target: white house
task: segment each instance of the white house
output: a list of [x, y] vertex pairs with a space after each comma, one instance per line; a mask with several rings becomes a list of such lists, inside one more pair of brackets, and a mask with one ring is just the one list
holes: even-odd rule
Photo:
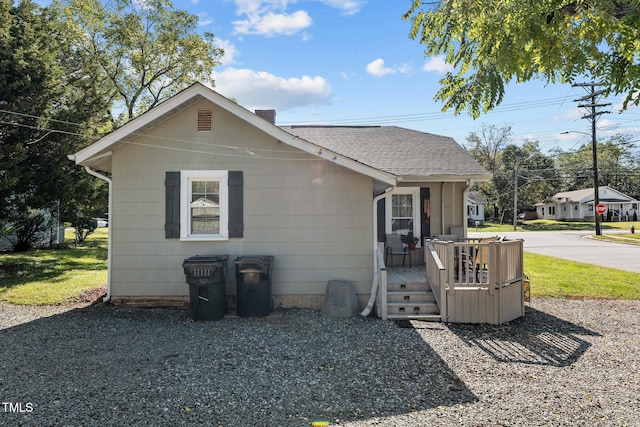
[[[593, 188], [584, 189], [557, 193], [549, 199], [544, 202], [535, 204], [538, 218], [545, 219], [553, 219], [565, 221], [590, 221], [594, 219], [594, 192]], [[631, 197], [624, 194], [608, 186], [601, 186], [599, 189], [599, 202], [607, 207], [607, 213], [605, 217], [610, 217], [614, 221], [620, 221], [629, 220], [633, 217], [634, 213], [638, 214], [639, 202]]]
[[[352, 281], [362, 303], [368, 299], [374, 276], [377, 242], [387, 233], [412, 232], [421, 237], [440, 234], [466, 223], [465, 195], [473, 183], [490, 179], [490, 174], [451, 138], [390, 126], [276, 126], [273, 110], [249, 111], [198, 82], [70, 157], [92, 174], [109, 182], [110, 198], [108, 299], [121, 304], [181, 305], [189, 300], [182, 265], [184, 259], [193, 255], [226, 254], [232, 258], [239, 255], [274, 255], [272, 294], [275, 307], [321, 307], [327, 282], [336, 279]], [[234, 276], [228, 273], [226, 296], [230, 306], [235, 305]], [[110, 172], [109, 178], [97, 171]]]
[[476, 221], [479, 221], [480, 225], [484, 223], [485, 213], [485, 206], [487, 202], [485, 198], [478, 192], [474, 191], [469, 191], [467, 194], [467, 201], [466, 199], [468, 221], [470, 225], [475, 224]]

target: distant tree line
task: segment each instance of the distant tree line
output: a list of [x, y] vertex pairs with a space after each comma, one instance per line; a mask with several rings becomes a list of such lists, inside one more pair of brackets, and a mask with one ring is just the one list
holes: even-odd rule
[[[465, 144], [467, 151], [493, 175], [490, 182], [476, 184], [476, 189], [486, 198], [489, 219], [499, 222], [511, 222], [518, 213], [534, 210], [535, 203], [542, 202], [558, 192], [575, 190], [593, 187], [592, 143], [586, 143], [574, 150], [564, 150], [557, 148], [546, 154], [541, 152], [538, 141], [526, 140], [519, 144], [512, 143], [512, 131], [510, 126], [483, 125], [479, 131], [470, 133]], [[597, 142], [598, 169], [599, 186], [607, 185], [640, 201], [640, 153], [629, 136], [618, 134]], [[516, 182], [518, 187], [517, 204], [517, 212], [514, 212], [514, 197]]]
[[[197, 34], [198, 17], [174, 8], [171, 0], [54, 0], [49, 7], [42, 7], [29, 0], [0, 0], [0, 236], [11, 234], [19, 240], [27, 233], [33, 233], [35, 212], [46, 211], [60, 220], [80, 226], [88, 219], [107, 212], [107, 186], [75, 165], [67, 157], [126, 121], [146, 111], [197, 80], [212, 84], [211, 71], [218, 63], [224, 52], [215, 46], [213, 33]], [[18, 249], [29, 249], [28, 239]]]

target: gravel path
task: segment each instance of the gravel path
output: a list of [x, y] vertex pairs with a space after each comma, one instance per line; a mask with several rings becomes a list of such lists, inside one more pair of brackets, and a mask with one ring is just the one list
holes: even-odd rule
[[34, 308], [0, 304], [0, 425], [138, 426], [155, 425], [270, 426], [309, 426], [313, 420], [325, 420], [339, 426], [530, 426], [636, 426], [640, 401], [640, 301], [593, 301], [533, 299], [524, 318], [503, 326], [453, 325], [418, 322], [387, 322], [371, 318], [333, 319], [311, 310], [285, 310], [264, 318], [226, 318], [222, 321], [193, 323], [185, 311], [161, 309], [125, 309], [102, 304], [83, 308], [56, 307]]

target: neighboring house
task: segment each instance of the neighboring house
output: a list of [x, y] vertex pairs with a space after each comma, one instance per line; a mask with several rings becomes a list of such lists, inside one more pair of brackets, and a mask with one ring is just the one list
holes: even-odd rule
[[469, 191], [467, 195], [467, 210], [468, 222], [470, 226], [474, 225], [477, 221], [480, 225], [484, 224], [485, 212], [486, 199], [478, 192], [474, 191]]
[[[565, 221], [589, 221], [594, 220], [594, 192], [593, 188], [557, 193], [549, 199], [544, 202], [535, 205], [538, 218], [545, 219], [553, 219]], [[638, 201], [608, 186], [602, 186], [598, 188], [599, 202], [607, 207], [608, 211], [605, 215], [606, 219], [610, 216], [613, 221], [621, 221], [633, 219], [634, 212], [638, 215]]]
[[[466, 224], [465, 194], [474, 182], [488, 180], [491, 175], [451, 138], [395, 127], [361, 126], [276, 126], [273, 110], [249, 111], [198, 82], [70, 157], [92, 174], [110, 182], [109, 263], [108, 299], [120, 304], [182, 305], [188, 301], [189, 292], [181, 265], [185, 258], [196, 255], [230, 255], [226, 296], [231, 307], [235, 306], [235, 280], [232, 259], [242, 255], [274, 255], [272, 290], [275, 307], [322, 307], [327, 281], [337, 279], [352, 281], [362, 304], [368, 298], [373, 279], [376, 244], [387, 233], [413, 232], [415, 236], [432, 236]], [[96, 171], [109, 171], [110, 179]]]
[[[44, 219], [43, 230], [36, 233], [31, 242], [34, 248], [49, 248], [64, 244], [64, 235], [65, 227], [58, 219], [57, 215], [52, 214], [48, 209], [41, 209], [36, 211], [41, 213]], [[0, 251], [13, 250], [17, 239], [13, 224], [5, 223], [0, 223]]]

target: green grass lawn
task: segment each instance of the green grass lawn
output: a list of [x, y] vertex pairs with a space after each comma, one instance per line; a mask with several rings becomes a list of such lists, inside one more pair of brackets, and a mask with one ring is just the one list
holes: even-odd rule
[[531, 290], [531, 296], [566, 298], [626, 299], [631, 300], [640, 300], [640, 273], [631, 272], [572, 261], [525, 252], [524, 257], [524, 270], [530, 276]]
[[61, 249], [41, 250], [19, 253], [6, 253], [0, 254], [0, 300], [16, 304], [39, 305], [54, 305], [66, 303], [78, 297], [86, 290], [98, 287], [106, 287], [107, 277], [107, 229], [101, 228], [90, 235], [86, 241], [77, 247], [73, 247], [73, 233], [65, 234], [65, 240], [71, 247]]
[[[550, 220], [529, 220], [517, 225], [515, 231], [593, 231], [595, 234], [595, 226], [593, 222], [569, 222]], [[514, 231], [513, 224], [500, 224], [487, 222], [484, 226], [478, 228], [477, 231], [482, 232], [497, 233]], [[640, 222], [628, 221], [620, 222], [605, 222], [601, 223], [602, 230], [630, 230], [631, 224], [637, 228], [640, 227]], [[476, 231], [476, 227], [468, 227], [469, 232]], [[639, 229], [636, 233], [640, 233]]]
[[[75, 300], [87, 290], [106, 286], [107, 274], [107, 229], [98, 229], [82, 244], [77, 247], [53, 250], [41, 250], [23, 253], [8, 253], [0, 254], [0, 300], [16, 304], [35, 305], [64, 304]], [[640, 299], [640, 274], [554, 258], [525, 252], [524, 257], [524, 267], [531, 280], [531, 292], [533, 296], [565, 298], [591, 298]], [[640, 242], [640, 234], [629, 235], [634, 240]], [[67, 242], [73, 242], [73, 234], [66, 237]]]
[[627, 233], [618, 233], [614, 234], [608, 234], [600, 236], [592, 236], [600, 240], [604, 240], [613, 242], [629, 244], [636, 245], [640, 245], [640, 234], [636, 233], [635, 234]]

